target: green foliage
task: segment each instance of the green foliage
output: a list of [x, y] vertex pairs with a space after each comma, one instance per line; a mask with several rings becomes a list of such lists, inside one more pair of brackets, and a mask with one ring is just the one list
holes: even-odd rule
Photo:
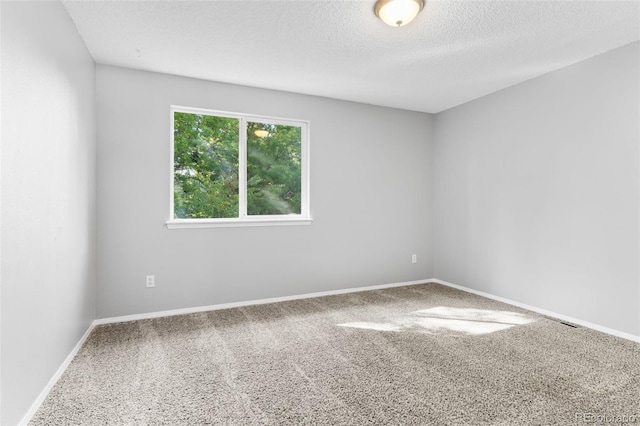
[[[239, 119], [175, 112], [174, 117], [174, 209], [176, 218], [233, 218], [239, 216]], [[247, 122], [247, 214], [252, 215], [301, 214], [301, 131], [300, 127]], [[268, 136], [258, 137], [254, 132], [259, 129], [268, 130]]]
[[238, 189], [239, 181], [238, 177], [239, 157], [238, 149], [239, 119], [175, 112], [174, 117], [174, 209], [176, 218], [225, 218], [238, 217]]
[[[247, 211], [249, 215], [301, 214], [301, 127], [255, 123], [249, 122], [247, 126], [247, 148], [248, 154], [247, 177]], [[257, 137], [254, 131], [259, 129], [267, 130], [269, 134], [265, 137]]]

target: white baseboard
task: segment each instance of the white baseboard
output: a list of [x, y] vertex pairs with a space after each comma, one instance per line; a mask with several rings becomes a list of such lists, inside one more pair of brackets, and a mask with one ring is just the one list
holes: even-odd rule
[[462, 286], [434, 278], [427, 281], [436, 283], [477, 295], [490, 299], [505, 303], [528, 310], [547, 316], [595, 330], [618, 337], [640, 343], [640, 337], [629, 333], [623, 332], [596, 324], [585, 321], [568, 316], [543, 309], [487, 293]]
[[349, 293], [382, 289], [422, 284], [432, 281], [431, 279], [420, 280], [369, 286], [334, 290], [296, 295], [263, 299], [228, 303], [196, 307], [162, 311], [98, 319], [94, 321], [93, 325], [99, 325], [163, 317], [218, 310], [247, 306], [273, 303], [326, 296], [345, 294]]
[[20, 422], [18, 426], [27, 426], [50, 392], [72, 361], [95, 327], [95, 322], [92, 322], [78, 342], [51, 378], [45, 387], [31, 406]]

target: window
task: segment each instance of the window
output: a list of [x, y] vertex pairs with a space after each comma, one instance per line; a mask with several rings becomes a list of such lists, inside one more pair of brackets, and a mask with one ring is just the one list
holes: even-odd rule
[[265, 117], [181, 107], [171, 107], [171, 166], [172, 178], [170, 219], [167, 223], [168, 228], [189, 227], [241, 226], [308, 224], [312, 222], [309, 213], [308, 169], [308, 123], [303, 121]]

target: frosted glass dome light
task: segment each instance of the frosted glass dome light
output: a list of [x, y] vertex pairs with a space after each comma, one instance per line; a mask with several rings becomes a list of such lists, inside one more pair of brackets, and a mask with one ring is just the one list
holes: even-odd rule
[[424, 7], [424, 0], [378, 0], [375, 5], [375, 14], [387, 25], [400, 27], [410, 23]]

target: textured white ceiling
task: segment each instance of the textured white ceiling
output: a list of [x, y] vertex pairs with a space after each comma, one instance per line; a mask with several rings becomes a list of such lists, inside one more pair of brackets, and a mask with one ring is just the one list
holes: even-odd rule
[[316, 95], [412, 110], [435, 113], [640, 39], [640, 1], [429, 1], [415, 21], [405, 27], [393, 28], [382, 23], [373, 13], [374, 1], [330, 1], [324, 0], [248, 1], [63, 1], [96, 62], [216, 81]]

